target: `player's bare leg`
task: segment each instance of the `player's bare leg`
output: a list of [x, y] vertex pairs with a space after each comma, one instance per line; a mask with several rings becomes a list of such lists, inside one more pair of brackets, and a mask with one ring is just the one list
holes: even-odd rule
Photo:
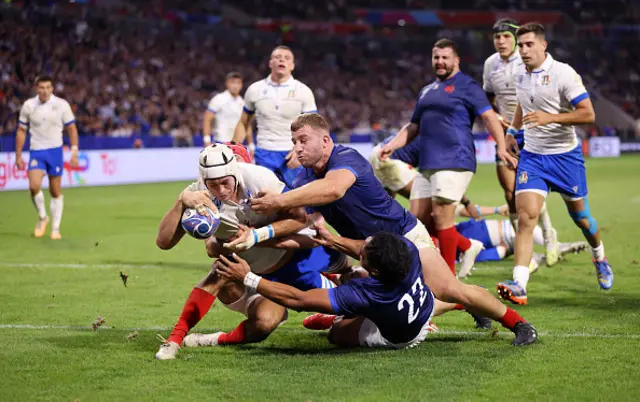
[[51, 239], [56, 240], [61, 239], [60, 228], [61, 220], [64, 206], [62, 193], [61, 176], [49, 176], [49, 191], [51, 195], [50, 209], [52, 216], [52, 226]]
[[39, 238], [45, 234], [49, 219], [47, 215], [45, 204], [45, 197], [42, 191], [42, 182], [46, 172], [43, 170], [35, 169], [28, 171], [28, 177], [30, 193], [32, 200], [37, 212], [39, 219], [34, 231], [34, 237]]
[[515, 202], [515, 189], [516, 171], [512, 168], [501, 163], [496, 164], [496, 170], [499, 182], [504, 192], [504, 196], [509, 210], [509, 218], [515, 230], [517, 230], [517, 225], [518, 217]]
[[541, 194], [530, 191], [525, 191], [516, 195], [516, 205], [518, 213], [518, 225], [515, 242], [513, 280], [509, 281], [500, 282], [497, 287], [498, 292], [503, 299], [510, 301], [516, 304], [527, 304], [527, 299], [526, 288], [530, 274], [530, 265], [532, 261], [534, 244], [533, 237], [533, 233], [538, 221], [539, 213], [544, 202], [544, 198]]
[[537, 338], [536, 329], [514, 310], [507, 307], [481, 287], [462, 283], [451, 275], [446, 264], [435, 248], [421, 248], [420, 255], [425, 281], [437, 299], [448, 303], [461, 304], [469, 312], [477, 316], [486, 317], [499, 322], [506, 328], [514, 332], [516, 336], [513, 344], [517, 346], [525, 345], [535, 342]]
[[460, 277], [466, 277], [470, 272], [474, 265], [475, 259], [483, 248], [482, 243], [474, 240], [470, 240], [459, 234], [455, 225], [455, 211], [456, 207], [454, 201], [438, 197], [433, 197], [432, 201], [433, 215], [438, 236], [438, 241], [441, 254], [453, 274], [456, 275], [455, 266], [456, 257], [458, 248], [462, 253], [461, 260]]
[[613, 273], [606, 257], [603, 244], [600, 237], [600, 230], [596, 221], [591, 215], [589, 205], [586, 198], [575, 200], [565, 199], [565, 203], [571, 216], [575, 223], [582, 231], [585, 238], [591, 247], [593, 262], [596, 268], [599, 284], [602, 289], [610, 289], [613, 284]]

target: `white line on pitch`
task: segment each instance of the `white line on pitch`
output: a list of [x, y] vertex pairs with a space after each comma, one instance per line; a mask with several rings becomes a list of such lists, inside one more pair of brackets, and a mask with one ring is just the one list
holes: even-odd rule
[[[615, 338], [634, 339], [640, 339], [640, 334], [613, 334], [574, 332], [539, 332], [540, 337], [569, 338], [602, 338], [611, 339]], [[0, 329], [17, 329], [40, 330], [91, 330], [90, 326], [52, 325], [14, 324], [0, 324]], [[471, 331], [456, 331], [440, 330], [436, 333], [429, 336], [447, 335], [460, 336], [487, 337], [491, 336], [491, 332]], [[114, 328], [106, 325], [100, 327], [98, 331], [112, 330], [131, 331], [171, 331], [173, 328], [165, 327], [127, 328]], [[279, 329], [279, 331], [307, 333], [311, 333], [311, 331], [299, 328], [289, 328], [285, 327]], [[199, 328], [194, 332], [210, 332], [219, 331], [219, 329], [213, 329]], [[499, 335], [511, 335], [511, 332], [503, 331], [496, 334]]]
[[65, 263], [8, 263], [0, 262], [0, 267], [19, 268], [60, 268], [83, 269], [126, 269], [139, 268], [143, 269], [160, 268], [166, 268], [171, 266], [169, 265], [137, 264], [85, 264], [79, 263], [75, 264]]

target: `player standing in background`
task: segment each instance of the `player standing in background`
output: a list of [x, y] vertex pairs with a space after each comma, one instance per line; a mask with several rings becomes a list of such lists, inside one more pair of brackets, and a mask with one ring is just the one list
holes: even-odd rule
[[[242, 109], [244, 105], [244, 100], [240, 94], [243, 84], [242, 76], [237, 72], [229, 72], [226, 77], [225, 84], [226, 90], [218, 94], [211, 99], [204, 114], [202, 131], [204, 148], [212, 143], [212, 132], [213, 130], [213, 141], [221, 143], [232, 141], [234, 134], [236, 125], [242, 114]], [[212, 130], [212, 123], [215, 123], [215, 129]]]
[[[310, 88], [291, 76], [295, 66], [294, 56], [290, 48], [283, 46], [277, 46], [270, 55], [269, 65], [271, 72], [269, 76], [252, 84], [245, 93], [245, 105], [240, 119], [235, 129], [234, 142], [241, 143], [246, 140], [251, 151], [255, 151], [254, 157], [256, 164], [266, 167], [276, 173], [290, 188], [300, 169], [300, 165], [292, 148], [290, 128], [290, 123], [301, 114], [317, 111], [314, 95]], [[254, 146], [250, 128], [254, 117], [257, 121], [257, 146]]]
[[[500, 19], [493, 25], [493, 41], [496, 52], [485, 61], [483, 75], [483, 87], [495, 109], [505, 131], [511, 123], [517, 105], [516, 86], [513, 78], [515, 73], [525, 68], [517, 48], [517, 42], [515, 34], [518, 27], [516, 21], [508, 19]], [[516, 176], [515, 167], [509, 166], [496, 157], [496, 166], [497, 174], [500, 184], [504, 191], [506, 201], [509, 207], [509, 218], [516, 229], [518, 217], [515, 206], [515, 182]], [[554, 265], [558, 259], [558, 249], [557, 232], [553, 229], [545, 202], [540, 213], [539, 222], [545, 236], [545, 250], [546, 262], [548, 266]], [[524, 131], [520, 130], [515, 136], [519, 149], [524, 147]]]
[[576, 135], [574, 126], [580, 124], [592, 124], [595, 120], [595, 113], [588, 93], [579, 74], [569, 65], [555, 60], [546, 52], [547, 46], [544, 27], [537, 23], [527, 23], [517, 30], [519, 52], [526, 67], [526, 71], [518, 72], [515, 78], [518, 102], [511, 127], [507, 131], [507, 140], [510, 149], [518, 149], [514, 136], [524, 124], [525, 146], [520, 152], [516, 186], [516, 207], [519, 216], [515, 248], [515, 264], [512, 280], [499, 283], [497, 287], [499, 294], [505, 299], [521, 305], [527, 303], [526, 287], [529, 279], [528, 265], [533, 253], [533, 241], [532, 236], [542, 206], [549, 191], [560, 192], [572, 219], [582, 231], [591, 248], [599, 285], [603, 289], [610, 289], [613, 284], [613, 272], [606, 258], [597, 223], [591, 214], [587, 200], [587, 187], [585, 166], [580, 143]]
[[469, 271], [482, 247], [480, 242], [467, 239], [458, 233], [455, 227], [455, 203], [460, 201], [465, 193], [476, 169], [475, 145], [473, 141], [472, 126], [476, 116], [480, 116], [498, 145], [497, 154], [501, 160], [517, 164], [517, 160], [507, 153], [504, 140], [504, 131], [483, 90], [472, 78], [460, 71], [459, 66], [460, 60], [455, 43], [448, 39], [440, 39], [434, 45], [432, 52], [432, 67], [437, 79], [421, 91], [410, 123], [404, 126], [392, 141], [383, 147], [380, 154], [382, 160], [386, 159], [397, 149], [404, 146], [419, 137], [421, 147], [419, 168], [422, 175], [416, 176], [411, 198], [419, 201], [418, 218], [424, 222], [434, 222], [426, 228], [437, 234], [440, 250], [451, 271], [455, 275], [456, 249], [463, 251], [460, 271]]
[[63, 200], [61, 180], [64, 168], [63, 149], [63, 128], [67, 128], [72, 153], [70, 163], [72, 169], [78, 166], [78, 134], [74, 115], [68, 102], [58, 97], [53, 94], [53, 79], [49, 76], [41, 76], [36, 79], [36, 84], [38, 95], [27, 100], [22, 106], [19, 117], [19, 125], [16, 136], [16, 166], [23, 171], [26, 165], [22, 157], [22, 151], [26, 140], [27, 128], [31, 136], [30, 141], [30, 157], [28, 165], [28, 177], [31, 196], [39, 218], [38, 222], [34, 230], [34, 236], [40, 239], [45, 233], [49, 220], [45, 205], [45, 197], [42, 191], [42, 182], [45, 175], [49, 177], [49, 191], [52, 197], [50, 204], [51, 213], [53, 217], [51, 239], [56, 240], [61, 239], [60, 227], [63, 210]]
[[304, 169], [295, 181], [296, 189], [284, 193], [262, 192], [252, 200], [252, 209], [262, 213], [304, 206], [309, 210], [319, 213], [340, 234], [340, 241], [328, 246], [347, 253], [361, 248], [367, 238], [383, 230], [408, 238], [419, 249], [425, 283], [439, 300], [464, 308], [474, 316], [496, 320], [516, 334], [513, 344], [519, 346], [536, 342], [537, 331], [515, 311], [506, 307], [482, 288], [464, 284], [451, 275], [445, 262], [435, 248], [424, 225], [388, 195], [375, 175], [368, 161], [354, 149], [334, 144], [327, 121], [319, 114], [305, 114], [297, 118], [291, 125], [292, 137], [297, 156]]

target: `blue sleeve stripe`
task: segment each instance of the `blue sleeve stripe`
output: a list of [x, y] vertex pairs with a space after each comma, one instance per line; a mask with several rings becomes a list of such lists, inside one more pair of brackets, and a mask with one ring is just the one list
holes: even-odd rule
[[66, 127], [70, 125], [75, 123], [76, 122], [75, 118], [74, 120], [72, 120], [66, 123], [64, 123], [65, 128]]
[[269, 237], [270, 239], [274, 237], [274, 230], [272, 225], [268, 225]]
[[25, 122], [24, 122], [20, 120], [19, 119], [19, 124], [26, 126], [29, 124]]
[[336, 299], [335, 294], [337, 288], [330, 288], [332, 289], [328, 289], [328, 294], [332, 309], [334, 313], [339, 314], [340, 314], [341, 309], [340, 311], [339, 305]]
[[255, 229], [251, 231], [253, 236], [254, 244], [255, 244], [259, 243], [259, 239]]
[[213, 113], [214, 114], [218, 113], [214, 110], [208, 107], [207, 106], [207, 110]]
[[484, 108], [477, 110], [477, 115], [479, 116], [491, 109], [493, 108], [489, 105], [490, 106], [485, 106]]
[[358, 177], [358, 173], [353, 168], [349, 166], [344, 166], [345, 165], [341, 166], [337, 166], [330, 169], [331, 170], [337, 170], [344, 169], [348, 170], [353, 173], [356, 178]]
[[303, 111], [302, 114], [317, 113], [318, 113], [318, 110], [316, 109], [308, 111]]
[[582, 101], [588, 98], [589, 98], [589, 96], [588, 92], [584, 92], [576, 97], [572, 100], [570, 102], [573, 107], [574, 107]]
[[255, 113], [255, 111], [249, 109], [245, 106], [244, 105], [243, 110], [244, 112], [251, 115]]

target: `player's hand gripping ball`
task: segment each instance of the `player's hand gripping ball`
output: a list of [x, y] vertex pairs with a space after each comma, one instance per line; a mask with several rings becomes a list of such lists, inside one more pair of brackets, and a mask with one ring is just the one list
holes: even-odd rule
[[182, 215], [181, 223], [183, 228], [188, 234], [197, 239], [206, 239], [212, 236], [218, 228], [220, 224], [220, 215], [218, 211], [213, 211], [208, 207], [204, 205], [201, 205], [196, 208], [186, 208]]

